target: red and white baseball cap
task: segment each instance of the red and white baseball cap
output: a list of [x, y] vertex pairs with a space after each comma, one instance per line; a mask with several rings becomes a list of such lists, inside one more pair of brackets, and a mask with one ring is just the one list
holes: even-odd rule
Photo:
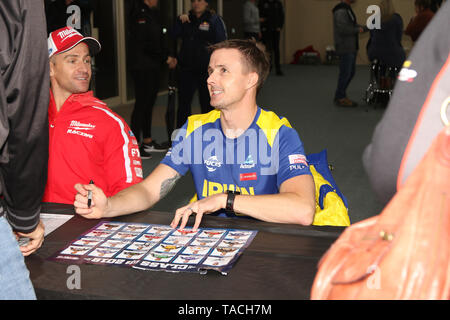
[[49, 58], [54, 55], [62, 53], [70, 50], [80, 43], [84, 42], [88, 45], [90, 52], [92, 56], [96, 55], [101, 49], [101, 45], [95, 38], [91, 37], [85, 37], [75, 29], [71, 27], [65, 27], [51, 32], [48, 38], [48, 42]]

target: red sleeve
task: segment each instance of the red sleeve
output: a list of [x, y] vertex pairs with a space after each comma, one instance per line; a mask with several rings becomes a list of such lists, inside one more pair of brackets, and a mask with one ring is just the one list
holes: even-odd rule
[[105, 178], [108, 184], [108, 190], [104, 192], [107, 196], [111, 196], [122, 190], [143, 180], [143, 174], [141, 160], [139, 154], [139, 150], [137, 142], [130, 129], [123, 119], [116, 115], [114, 115], [112, 123], [113, 131], [111, 129], [104, 146], [104, 157], [105, 161], [104, 165], [105, 171]]

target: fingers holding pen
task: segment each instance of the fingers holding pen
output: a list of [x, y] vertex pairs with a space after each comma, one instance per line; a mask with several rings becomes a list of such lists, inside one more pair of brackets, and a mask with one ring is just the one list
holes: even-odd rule
[[101, 218], [105, 212], [107, 203], [107, 198], [101, 189], [93, 184], [76, 184], [74, 187], [77, 192], [74, 202], [75, 211], [82, 216], [89, 219], [94, 219]]

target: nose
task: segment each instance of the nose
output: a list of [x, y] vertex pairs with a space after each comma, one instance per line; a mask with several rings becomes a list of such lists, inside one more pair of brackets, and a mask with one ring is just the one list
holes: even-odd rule
[[207, 80], [207, 85], [211, 85], [215, 84], [215, 79], [214, 72], [211, 72], [208, 77]]
[[80, 64], [79, 69], [80, 72], [89, 73], [90, 73], [91, 69], [91, 64], [88, 62], [84, 62], [83, 60]]

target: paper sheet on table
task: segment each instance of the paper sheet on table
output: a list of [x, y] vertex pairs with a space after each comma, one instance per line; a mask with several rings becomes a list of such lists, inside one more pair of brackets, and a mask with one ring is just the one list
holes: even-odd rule
[[46, 236], [58, 228], [69, 220], [74, 216], [72, 215], [59, 214], [41, 213], [40, 216], [42, 222], [43, 222], [45, 229], [45, 235], [43, 236]]

